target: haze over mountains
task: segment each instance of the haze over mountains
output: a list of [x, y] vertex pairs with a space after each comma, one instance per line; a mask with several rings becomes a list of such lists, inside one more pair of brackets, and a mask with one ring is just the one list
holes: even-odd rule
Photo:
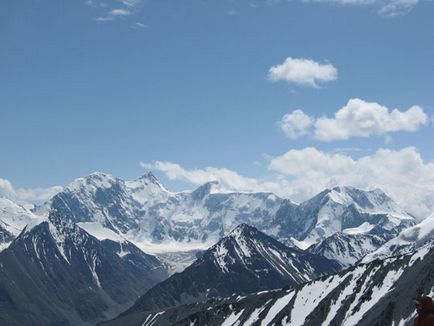
[[[434, 228], [430, 218], [417, 225], [414, 217], [404, 211], [380, 189], [365, 191], [351, 187], [327, 189], [299, 205], [270, 193], [218, 193], [213, 190], [215, 183], [208, 183], [191, 192], [170, 192], [150, 173], [129, 182], [100, 172], [76, 180], [45, 203], [30, 210], [4, 198], [0, 198], [0, 243], [3, 250], [0, 254], [0, 320], [13, 324], [28, 323], [92, 324], [112, 318], [133, 305], [122, 317], [135, 323], [149, 317], [151, 311], [170, 310], [174, 320], [179, 321], [187, 315], [172, 307], [216, 298], [217, 306], [226, 304], [223, 298], [235, 293], [243, 295], [285, 287], [298, 288], [307, 282], [349, 267], [348, 281], [356, 263], [361, 261], [375, 265], [375, 259], [399, 255], [416, 255], [432, 238]], [[226, 307], [245, 322], [251, 317]], [[369, 278], [386, 279], [388, 274], [369, 274]], [[223, 320], [210, 318], [208, 323], [216, 325]], [[212, 311], [216, 305], [211, 304], [202, 306]], [[185, 311], [200, 313], [198, 308], [189, 308]], [[266, 308], [256, 307], [259, 316]], [[401, 273], [406, 273], [406, 267], [400, 265]], [[339, 276], [330, 276], [332, 284]], [[351, 288], [342, 287], [345, 294]], [[289, 300], [275, 299], [281, 303]]]

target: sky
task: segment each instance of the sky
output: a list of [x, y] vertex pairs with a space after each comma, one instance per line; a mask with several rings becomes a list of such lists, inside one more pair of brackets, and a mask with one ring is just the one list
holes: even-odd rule
[[32, 0], [0, 1], [0, 195], [22, 202], [44, 201], [76, 178], [101, 171], [126, 179], [133, 179], [150, 170], [172, 191], [193, 189], [205, 182], [219, 180], [219, 191], [270, 191], [299, 203], [324, 189], [339, 185], [349, 185], [365, 189], [381, 188], [406, 209], [421, 218], [434, 212], [434, 6], [433, 0], [171, 0]]

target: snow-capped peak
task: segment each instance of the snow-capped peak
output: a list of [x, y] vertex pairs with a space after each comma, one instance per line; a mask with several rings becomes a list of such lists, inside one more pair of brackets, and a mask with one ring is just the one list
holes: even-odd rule
[[311, 222], [314, 226], [310, 232], [306, 236], [299, 239], [311, 245], [321, 241], [337, 232], [341, 232], [346, 229], [350, 229], [350, 233], [362, 233], [370, 228], [374, 230], [374, 226], [380, 226], [387, 231], [400, 230], [414, 223], [414, 218], [403, 210], [388, 196], [382, 191], [378, 189], [367, 191], [347, 186], [341, 186], [331, 189], [327, 189], [316, 196], [300, 205], [303, 212], [312, 218]]
[[111, 186], [119, 180], [116, 177], [102, 172], [94, 172], [85, 177], [75, 179], [75, 180], [66, 187], [66, 190], [73, 192], [85, 188], [94, 190], [104, 188], [108, 188], [113, 187]]
[[349, 186], [340, 186], [332, 189], [327, 193], [327, 197], [334, 202], [346, 206], [354, 205], [360, 212], [380, 214], [391, 214], [400, 218], [409, 219], [413, 218], [409, 214], [400, 208], [393, 199], [388, 196], [385, 192], [377, 188], [373, 190], [363, 190]]
[[136, 179], [131, 181], [127, 181], [127, 183], [132, 184], [141, 184], [144, 186], [154, 185], [159, 187], [162, 190], [167, 192], [168, 191], [156, 177], [152, 172], [149, 172], [145, 174]]

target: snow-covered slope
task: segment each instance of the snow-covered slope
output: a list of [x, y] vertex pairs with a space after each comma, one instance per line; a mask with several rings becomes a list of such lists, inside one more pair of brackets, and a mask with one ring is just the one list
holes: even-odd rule
[[43, 221], [44, 219], [34, 214], [30, 211], [24, 207], [15, 203], [8, 199], [0, 197], [0, 251], [6, 248], [19, 233], [28, 225], [32, 226], [37, 224]]
[[236, 296], [221, 300], [217, 300], [191, 305], [185, 305], [157, 312], [138, 312], [133, 315], [127, 315], [109, 322], [104, 325], [142, 325], [146, 326], [179, 325], [250, 325], [327, 326], [331, 325], [354, 326], [382, 325], [386, 326], [399, 325], [412, 325], [415, 314], [413, 298], [421, 294], [434, 295], [434, 278], [432, 273], [434, 262], [434, 243], [428, 243], [413, 254], [378, 260], [365, 264], [358, 265], [340, 273], [314, 280], [291, 289], [258, 293], [244, 297]]
[[363, 262], [366, 263], [376, 259], [383, 259], [388, 257], [410, 253], [413, 253], [428, 242], [432, 241], [434, 237], [434, 214], [433, 214], [418, 224], [402, 231], [399, 235], [386, 243], [375, 251], [364, 257]]
[[203, 254], [204, 255], [181, 273], [175, 274], [168, 279], [154, 287], [144, 294], [126, 314], [133, 314], [137, 311], [153, 310], [175, 306], [180, 304], [200, 301], [211, 298], [228, 296], [233, 293], [248, 293], [277, 288], [287, 285], [296, 285], [319, 276], [333, 272], [338, 270], [340, 266], [335, 262], [319, 256], [305, 252], [296, 248], [289, 248], [272, 238], [252, 227], [242, 224]]

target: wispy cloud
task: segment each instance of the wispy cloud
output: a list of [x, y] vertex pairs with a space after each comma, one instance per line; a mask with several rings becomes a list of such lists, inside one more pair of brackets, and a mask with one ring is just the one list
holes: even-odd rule
[[133, 26], [137, 28], [141, 28], [141, 29], [149, 27], [145, 24], [140, 22], [135, 22]]
[[292, 84], [317, 88], [319, 83], [327, 82], [336, 80], [338, 72], [334, 66], [330, 64], [323, 64], [309, 59], [288, 57], [282, 64], [279, 64], [270, 68], [268, 74], [268, 79], [274, 82], [281, 81], [285, 81]]
[[128, 0], [108, 1], [90, 0], [86, 0], [86, 4], [91, 7], [100, 12], [100, 15], [93, 19], [101, 22], [112, 21], [134, 15], [138, 13], [140, 5], [142, 4], [143, 0]]
[[56, 186], [45, 188], [15, 188], [9, 180], [0, 178], [0, 197], [5, 197], [14, 201], [20, 204], [29, 204], [46, 201], [59, 192], [63, 189], [61, 186]]
[[120, 2], [124, 5], [128, 7], [135, 7], [139, 5], [143, 0], [121, 0], [118, 2]]
[[385, 4], [380, 8], [379, 13], [380, 14], [386, 17], [391, 18], [407, 14], [419, 3], [419, 0], [391, 0]]
[[413, 132], [418, 130], [429, 121], [428, 117], [421, 107], [414, 105], [404, 112], [397, 109], [390, 110], [386, 107], [374, 102], [369, 102], [359, 99], [350, 99], [347, 104], [336, 112], [332, 118], [324, 117], [315, 117], [307, 115], [301, 110], [296, 110], [288, 114], [284, 115], [279, 124], [286, 136], [292, 139], [311, 134], [316, 140], [323, 141], [345, 140], [355, 137], [367, 137], [375, 135], [384, 135], [387, 139], [391, 140], [388, 134], [401, 131], [408, 132]]
[[86, 0], [85, 3], [87, 5], [90, 7], [95, 8], [106, 8], [107, 6], [108, 5], [104, 2], [103, 2], [96, 0]]
[[97, 17], [94, 19], [97, 21], [111, 21], [121, 17], [129, 16], [133, 14], [133, 12], [127, 9], [119, 8], [115, 9], [113, 9], [109, 11], [106, 15]]
[[[420, 3], [420, 0], [299, 0], [300, 2], [307, 3], [324, 3], [334, 5], [339, 5], [343, 7], [356, 6], [369, 6], [378, 8], [377, 12], [380, 15], [389, 18], [407, 14], [418, 4]], [[289, 2], [282, 0], [258, 0], [250, 4], [252, 7], [257, 8], [264, 6], [276, 5], [285, 2]]]

